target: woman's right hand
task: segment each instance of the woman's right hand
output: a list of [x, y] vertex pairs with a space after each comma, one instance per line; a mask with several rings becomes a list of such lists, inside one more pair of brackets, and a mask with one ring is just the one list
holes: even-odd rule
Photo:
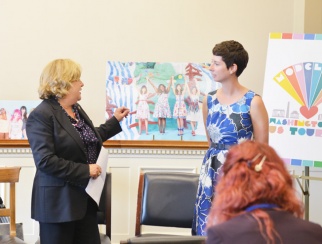
[[113, 116], [114, 114], [114, 116], [119, 122], [123, 120], [122, 119], [128, 115], [130, 111], [129, 109], [123, 106], [121, 107], [120, 107], [115, 110]]

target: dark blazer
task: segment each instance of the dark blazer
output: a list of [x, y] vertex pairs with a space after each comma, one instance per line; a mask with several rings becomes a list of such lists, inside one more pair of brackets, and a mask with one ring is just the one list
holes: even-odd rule
[[[55, 99], [45, 99], [30, 114], [27, 121], [26, 130], [36, 167], [36, 172], [34, 180], [32, 192], [31, 217], [38, 221], [46, 223], [53, 223], [73, 221], [83, 218], [86, 212], [88, 196], [85, 191], [89, 178], [89, 166], [86, 161], [87, 161], [85, 146], [79, 134], [73, 126], [59, 104]], [[94, 131], [99, 140], [98, 152], [101, 150], [102, 142], [122, 131], [119, 123], [117, 119], [113, 117], [99, 127], [94, 127], [92, 122], [78, 103], [77, 106], [80, 115], [85, 121]]]
[[[249, 213], [245, 213], [221, 224], [212, 227], [208, 229], [208, 233], [207, 244], [232, 244], [236, 243], [241, 244], [265, 244], [267, 243], [260, 233], [259, 227], [257, 222]], [[322, 244], [322, 227], [319, 225], [296, 217], [290, 213], [285, 211], [267, 210], [267, 212], [273, 221], [276, 230], [281, 238], [282, 242], [277, 239], [275, 241], [276, 244]]]

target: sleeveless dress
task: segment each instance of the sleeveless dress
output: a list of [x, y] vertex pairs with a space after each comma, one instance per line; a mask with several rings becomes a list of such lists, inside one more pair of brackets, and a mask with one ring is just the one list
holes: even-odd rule
[[158, 100], [155, 106], [155, 107], [153, 115], [154, 118], [171, 118], [171, 113], [168, 98], [168, 94], [166, 93], [163, 93], [159, 94]]
[[188, 112], [187, 119], [189, 121], [198, 121], [200, 115], [199, 114], [199, 96], [197, 95], [190, 95], [190, 100], [188, 108]]
[[253, 135], [253, 128], [250, 115], [250, 105], [252, 100], [256, 94], [252, 91], [248, 90], [240, 100], [230, 105], [223, 105], [219, 103], [216, 95], [216, 91], [209, 93], [207, 97], [208, 112], [206, 126], [212, 145], [206, 152], [200, 171], [199, 183], [198, 187], [194, 212], [192, 231], [192, 235], [206, 235], [205, 227], [206, 227], [208, 214], [212, 203], [212, 199], [215, 195], [214, 188], [217, 182], [221, 167], [224, 162], [229, 146], [243, 142], [241, 141], [252, 139]]
[[10, 139], [22, 139], [22, 125], [23, 123], [21, 119], [17, 121], [11, 121], [10, 126], [11, 127], [10, 134]]
[[148, 94], [140, 94], [139, 97], [139, 99], [137, 107], [137, 111], [136, 115], [137, 119], [149, 119], [150, 117], [150, 112], [149, 107], [147, 102], [148, 96]]
[[174, 107], [173, 114], [173, 118], [186, 118], [187, 114], [187, 110], [184, 99], [184, 95], [176, 95], [176, 101]]
[[10, 125], [10, 121], [7, 119], [0, 119], [0, 133], [9, 133]]

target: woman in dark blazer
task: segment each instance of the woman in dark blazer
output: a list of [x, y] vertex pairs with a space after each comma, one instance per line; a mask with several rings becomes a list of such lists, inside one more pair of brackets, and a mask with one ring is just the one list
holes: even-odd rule
[[113, 117], [98, 127], [94, 127], [93, 123], [82, 108], [77, 102], [81, 99], [81, 90], [84, 85], [80, 79], [81, 69], [79, 65], [70, 59], [59, 59], [51, 62], [45, 67], [40, 78], [39, 95], [43, 101], [30, 114], [27, 121], [26, 130], [36, 167], [36, 172], [33, 185], [32, 198], [31, 217], [39, 222], [41, 243], [48, 244], [96, 244], [100, 243], [96, 214], [97, 210], [97, 205], [92, 198], [87, 195], [85, 189], [90, 178], [96, 178], [102, 173], [100, 166], [95, 164], [104, 141], [122, 131], [119, 123], [130, 111], [124, 107], [116, 109]]
[[207, 244], [239, 243], [256, 244], [301, 244], [305, 243], [316, 244], [322, 243], [322, 228], [321, 226], [302, 219], [303, 209], [301, 202], [296, 196], [292, 179], [287, 170], [281, 158], [276, 154], [275, 150], [268, 145], [253, 141], [247, 141], [231, 148], [228, 152], [227, 157], [222, 169], [222, 174], [216, 189], [216, 196], [214, 200], [211, 212], [209, 216]]

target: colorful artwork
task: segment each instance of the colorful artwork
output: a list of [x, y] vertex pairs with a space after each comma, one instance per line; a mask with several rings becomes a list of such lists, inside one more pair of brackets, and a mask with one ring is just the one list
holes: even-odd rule
[[269, 41], [263, 97], [269, 114], [270, 124], [270, 135], [269, 139], [270, 143], [280, 154], [288, 164], [300, 166], [307, 166], [322, 167], [322, 157], [319, 151], [319, 146], [322, 141], [322, 112], [321, 108], [322, 98], [322, 58], [320, 54], [322, 50], [322, 35], [316, 34], [301, 34], [279, 33], [271, 33]]
[[309, 119], [318, 113], [318, 106], [322, 101], [322, 78], [321, 74], [322, 70], [322, 63], [312, 62], [305, 62], [293, 65], [286, 68], [277, 74], [274, 79], [289, 95], [301, 105], [300, 112], [305, 118]]
[[108, 61], [107, 66], [106, 89], [106, 119], [111, 117], [115, 108], [122, 106], [130, 108], [131, 113], [127, 118], [122, 121], [123, 132], [114, 137], [114, 139], [121, 140], [187, 140], [206, 141], [206, 138], [202, 115], [202, 101], [204, 96], [210, 91], [218, 88], [218, 84], [214, 82], [207, 64], [187, 63], [168, 63], [146, 62], [129, 62], [125, 63]]
[[0, 140], [15, 139], [27, 139], [26, 130], [26, 121], [30, 112], [41, 102], [39, 101], [31, 101], [9, 100], [0, 100]]

